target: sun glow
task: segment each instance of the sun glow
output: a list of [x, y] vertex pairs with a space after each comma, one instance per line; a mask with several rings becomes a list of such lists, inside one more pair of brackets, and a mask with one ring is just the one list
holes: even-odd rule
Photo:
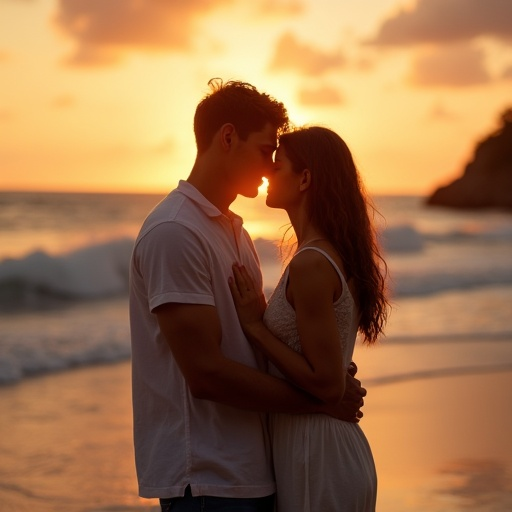
[[258, 195], [263, 195], [267, 193], [268, 181], [268, 179], [264, 177], [262, 178], [263, 182], [258, 189]]
[[[292, 125], [319, 124], [340, 132], [354, 154], [368, 190], [383, 193], [426, 193], [458, 172], [471, 154], [472, 144], [493, 128], [496, 117], [510, 102], [510, 40], [498, 24], [483, 38], [478, 24], [486, 7], [474, 2], [452, 36], [464, 43], [453, 52], [444, 52], [445, 36], [437, 34], [435, 21], [444, 19], [447, 3], [436, 3], [428, 11], [412, 0], [366, 0], [363, 7], [333, 0], [306, 0], [302, 2], [265, 2], [265, 7], [241, 1], [206, 2], [139, 2], [140, 9], [130, 9], [127, 2], [79, 2], [44, 0], [40, 2], [0, 2], [0, 190], [166, 191], [190, 170], [195, 152], [192, 119], [198, 101], [209, 92], [207, 81], [214, 77], [247, 81], [286, 104]], [[87, 19], [90, 25], [86, 31], [76, 28], [75, 19]], [[397, 28], [392, 37], [385, 31], [390, 22]], [[508, 3], [503, 3], [503, 20], [510, 13]], [[426, 37], [414, 33], [418, 23]], [[266, 192], [266, 182], [259, 187], [260, 196]], [[458, 65], [455, 82], [452, 64]]]

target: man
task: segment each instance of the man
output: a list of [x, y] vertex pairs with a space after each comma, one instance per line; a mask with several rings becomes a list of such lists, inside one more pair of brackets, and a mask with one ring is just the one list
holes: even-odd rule
[[258, 259], [250, 237], [242, 226], [242, 219], [228, 209], [237, 196], [256, 197], [264, 175], [271, 170], [278, 133], [288, 126], [287, 112], [282, 104], [246, 83], [211, 81], [212, 91], [198, 105], [194, 120], [197, 154], [191, 173], [148, 216], [135, 243], [130, 272], [130, 316], [131, 320], [135, 456], [140, 496], [160, 499], [162, 510], [218, 510], [271, 511], [275, 487], [269, 451], [264, 413], [277, 411], [290, 413], [313, 412], [330, 413], [354, 421], [361, 415], [358, 411], [364, 392], [352, 378], [353, 399], [344, 404], [321, 404], [286, 382], [267, 375], [258, 364], [257, 358], [240, 327], [228, 284], [234, 263], [246, 266], [261, 290], [262, 282]]

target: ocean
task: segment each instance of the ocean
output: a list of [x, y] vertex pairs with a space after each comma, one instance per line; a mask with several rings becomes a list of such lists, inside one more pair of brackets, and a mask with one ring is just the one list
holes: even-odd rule
[[[50, 512], [64, 508], [71, 512], [158, 511], [157, 502], [138, 499], [133, 464], [129, 372], [130, 347], [127, 298], [129, 261], [134, 240], [144, 217], [163, 196], [132, 194], [91, 194], [0, 192], [0, 435], [0, 510], [38, 510]], [[499, 211], [464, 211], [427, 207], [422, 196], [375, 196], [378, 231], [389, 268], [393, 307], [384, 338], [373, 348], [357, 344], [355, 355], [359, 376], [368, 391], [362, 424], [374, 452], [379, 478], [379, 512], [397, 512], [510, 510], [512, 506], [512, 448], [509, 438], [512, 422], [510, 403], [512, 368], [512, 213]], [[275, 243], [283, 236], [282, 216], [272, 224], [267, 210], [245, 209], [244, 217], [249, 231], [264, 218], [268, 223], [264, 238], [256, 237], [267, 296], [273, 289], [282, 270]]]
[[[127, 295], [129, 261], [134, 239], [145, 216], [163, 196], [128, 194], [89, 194], [0, 192], [0, 384], [11, 384], [37, 375], [130, 358]], [[373, 199], [379, 213], [376, 220], [389, 269], [393, 308], [382, 344], [430, 345], [441, 339], [453, 343], [485, 340], [497, 348], [495, 358], [488, 354], [484, 360], [467, 361], [473, 367], [479, 364], [502, 366], [512, 363], [512, 213], [496, 211], [461, 211], [425, 206], [424, 198], [419, 196], [378, 196]], [[255, 241], [261, 259], [266, 293], [270, 293], [282, 270], [276, 245], [258, 237]], [[368, 378], [378, 379], [389, 375], [389, 370], [376, 368]], [[422, 360], [420, 372], [439, 371]], [[276, 225], [274, 243], [281, 237]]]

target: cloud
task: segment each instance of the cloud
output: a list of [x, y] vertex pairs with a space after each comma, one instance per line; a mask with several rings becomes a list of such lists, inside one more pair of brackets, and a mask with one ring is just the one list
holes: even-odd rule
[[189, 0], [185, 2], [162, 0], [60, 0], [56, 20], [57, 26], [76, 42], [76, 49], [67, 62], [76, 65], [108, 65], [118, 62], [126, 52], [135, 50], [152, 52], [185, 50], [191, 47], [194, 34], [194, 21], [198, 16], [222, 3], [228, 3], [232, 0]]
[[303, 89], [299, 91], [298, 97], [300, 104], [307, 106], [328, 106], [339, 105], [344, 102], [341, 92], [336, 88], [328, 86], [324, 86], [313, 89]]
[[332, 69], [341, 67], [346, 61], [339, 52], [325, 52], [299, 42], [292, 33], [287, 33], [282, 35], [277, 44], [274, 56], [269, 66], [270, 71], [279, 71], [292, 70], [306, 75], [313, 74], [317, 75], [325, 73]]
[[483, 36], [490, 36], [512, 43], [512, 2], [508, 0], [419, 0], [412, 10], [402, 10], [383, 22], [377, 35], [370, 43], [381, 45], [404, 45], [427, 43], [444, 43], [465, 40]]
[[438, 47], [422, 52], [416, 58], [413, 64], [410, 77], [411, 82], [416, 85], [425, 86], [468, 86], [486, 83], [491, 80], [489, 74], [485, 67], [483, 51], [468, 45], [448, 45], [450, 46]]

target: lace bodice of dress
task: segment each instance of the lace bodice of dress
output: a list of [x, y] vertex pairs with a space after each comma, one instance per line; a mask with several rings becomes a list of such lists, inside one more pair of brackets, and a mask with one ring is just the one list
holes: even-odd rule
[[[302, 352], [299, 336], [297, 329], [295, 311], [286, 299], [286, 286], [288, 281], [289, 267], [287, 266], [277, 286], [269, 300], [263, 319], [266, 326], [275, 336], [298, 352]], [[357, 309], [343, 275], [331, 257], [324, 251], [316, 247], [307, 247], [301, 250], [315, 250], [325, 256], [331, 263], [339, 274], [342, 284], [342, 294], [334, 304], [340, 342], [343, 348], [344, 363], [347, 367], [352, 358], [357, 332]]]

